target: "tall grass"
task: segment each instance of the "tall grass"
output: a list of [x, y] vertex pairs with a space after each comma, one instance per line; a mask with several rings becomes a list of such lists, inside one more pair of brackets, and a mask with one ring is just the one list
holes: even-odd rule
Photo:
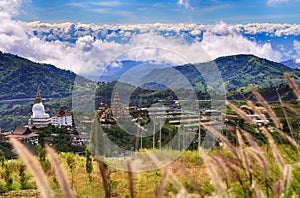
[[28, 149], [20, 142], [16, 139], [14, 138], [10, 138], [10, 143], [13, 145], [17, 152], [19, 156], [24, 162], [24, 163], [29, 170], [33, 176], [40, 192], [41, 196], [44, 198], [50, 198], [54, 197], [54, 194], [50, 186], [47, 175], [44, 172], [41, 165], [40, 164]]
[[60, 160], [59, 159], [57, 155], [53, 149], [48, 146], [46, 146], [46, 150], [50, 159], [51, 162], [54, 168], [55, 174], [57, 178], [62, 190], [65, 197], [69, 198], [73, 198], [74, 196], [74, 195], [73, 191], [72, 191], [67, 177], [65, 172], [61, 166]]

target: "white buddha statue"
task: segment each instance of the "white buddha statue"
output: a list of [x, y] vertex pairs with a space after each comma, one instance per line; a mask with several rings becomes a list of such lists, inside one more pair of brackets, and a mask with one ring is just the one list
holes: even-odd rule
[[29, 120], [28, 121], [28, 126], [31, 128], [35, 126], [36, 128], [40, 128], [48, 126], [50, 123], [51, 125], [51, 119], [48, 113], [47, 115], [45, 112], [44, 104], [43, 106], [40, 93], [40, 89], [38, 88], [37, 94], [36, 101], [32, 108], [32, 114]]
[[40, 93], [40, 89], [38, 89], [38, 91], [36, 99], [36, 103], [33, 105], [32, 110], [33, 116], [32, 114], [31, 118], [48, 118], [50, 117], [49, 114], [46, 114], [45, 111], [44, 105], [42, 103]]

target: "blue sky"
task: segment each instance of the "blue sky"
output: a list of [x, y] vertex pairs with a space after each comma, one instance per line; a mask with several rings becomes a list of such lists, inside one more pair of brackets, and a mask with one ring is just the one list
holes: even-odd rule
[[254, 22], [285, 23], [299, 23], [300, 13], [300, 1], [296, 0], [254, 0], [248, 1], [244, 0], [240, 1], [226, 0], [171, 0], [167, 1], [145, 0], [135, 0], [127, 1], [115, 0], [109, 1], [89, 0], [85, 1], [81, 0], [67, 0], [63, 1], [57, 0], [33, 0], [23, 3], [20, 14], [15, 18], [24, 21], [62, 22], [68, 21], [73, 22], [104, 24], [112, 24], [129, 23], [133, 24], [140, 23], [154, 23], [158, 22], [165, 23], [179, 23], [177, 22], [190, 23], [207, 24], [222, 21], [229, 23], [250, 23]]

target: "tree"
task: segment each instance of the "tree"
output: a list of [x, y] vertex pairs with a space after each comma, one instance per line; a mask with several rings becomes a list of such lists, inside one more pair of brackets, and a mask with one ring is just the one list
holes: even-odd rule
[[10, 168], [10, 164], [8, 162], [4, 164], [4, 169], [5, 167], [4, 174], [4, 181], [5, 179], [7, 189], [10, 190], [12, 189], [12, 185], [13, 181], [11, 174]]
[[90, 143], [88, 147], [89, 147], [90, 151], [92, 151], [95, 157], [96, 156], [102, 156], [105, 154], [104, 137], [104, 132], [99, 121], [99, 119], [97, 113], [95, 113], [94, 120], [93, 124], [92, 122], [92, 127], [90, 135]]
[[1, 150], [0, 151], [0, 163], [2, 168], [4, 168], [5, 158], [4, 152]]
[[22, 163], [20, 163], [19, 168], [19, 175], [20, 179], [21, 189], [25, 189], [26, 180], [25, 173], [25, 165]]
[[45, 171], [49, 170], [50, 164], [49, 160], [46, 157], [46, 153], [45, 148], [43, 148], [39, 143], [36, 147], [38, 152], [38, 159], [41, 164], [44, 171]]
[[92, 154], [87, 148], [86, 151], [86, 171], [88, 174], [90, 182], [91, 180], [91, 174], [93, 170], [92, 158], [91, 155]]
[[67, 153], [67, 157], [66, 158], [67, 164], [70, 170], [71, 174], [71, 185], [73, 189], [73, 175], [75, 167], [76, 167], [74, 155], [73, 153]]

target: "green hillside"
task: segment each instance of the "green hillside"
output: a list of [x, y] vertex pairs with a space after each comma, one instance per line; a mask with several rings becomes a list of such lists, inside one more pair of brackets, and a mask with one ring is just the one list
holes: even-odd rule
[[[213, 65], [216, 65], [222, 77], [223, 84], [227, 90], [233, 90], [245, 88], [250, 84], [254, 84], [258, 87], [268, 87], [281, 84], [285, 82], [283, 75], [284, 72], [289, 72], [293, 78], [298, 79], [300, 75], [300, 70], [292, 69], [286, 66], [279, 63], [274, 62], [251, 55], [235, 55], [233, 56], [221, 57], [213, 61], [204, 63], [194, 64], [189, 64], [181, 66], [173, 67], [174, 68], [157, 69], [152, 72], [144, 77], [145, 81], [152, 80], [153, 82], [158, 81], [168, 75], [167, 74], [174, 73], [174, 69], [178, 71], [186, 77], [193, 86], [199, 89], [203, 89], [203, 85], [205, 85], [204, 77], [198, 72], [204, 70], [209, 72]], [[178, 87], [182, 82], [182, 78], [175, 79], [171, 78], [165, 82], [166, 84], [172, 87]], [[215, 83], [219, 82], [217, 79]]]
[[31, 98], [35, 97], [38, 86], [40, 86], [42, 90], [42, 94], [43, 98], [57, 98], [69, 96], [71, 95], [71, 91], [76, 75], [75, 73], [57, 68], [53, 65], [45, 64], [35, 63], [29, 60], [14, 55], [2, 53], [0, 51], [0, 82], [1, 86], [0, 93], [0, 100], [6, 100], [22, 98]]

